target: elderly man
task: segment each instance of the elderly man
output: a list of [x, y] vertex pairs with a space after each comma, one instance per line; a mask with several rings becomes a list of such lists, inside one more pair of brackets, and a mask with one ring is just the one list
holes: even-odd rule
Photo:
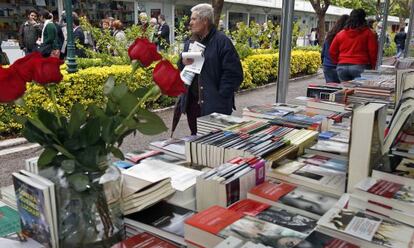
[[[234, 92], [237, 91], [243, 79], [243, 74], [240, 59], [230, 39], [223, 33], [217, 30], [213, 23], [214, 18], [213, 13], [213, 7], [209, 4], [198, 4], [191, 9], [192, 13], [190, 22], [191, 36], [190, 40], [185, 43], [184, 51], [188, 51], [191, 42], [197, 41], [205, 45], [204, 56], [205, 60], [200, 75], [196, 74], [185, 95], [180, 96], [177, 106], [181, 112], [186, 113], [192, 136], [197, 133], [196, 118], [216, 112], [230, 115], [234, 107]], [[178, 65], [181, 71], [185, 66], [193, 63], [191, 59], [184, 59], [180, 58]]]

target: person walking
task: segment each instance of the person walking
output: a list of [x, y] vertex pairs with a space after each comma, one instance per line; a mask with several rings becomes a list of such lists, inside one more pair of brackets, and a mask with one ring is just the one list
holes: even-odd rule
[[344, 29], [337, 34], [333, 40], [330, 47], [329, 52], [333, 63], [337, 64], [337, 71], [340, 82], [349, 81], [361, 76], [361, 73], [366, 69], [375, 69], [377, 60], [378, 43], [375, 35], [368, 26], [366, 20], [366, 12], [362, 9], [353, 9]]
[[60, 57], [60, 53], [59, 40], [56, 27], [54, 23], [53, 22], [53, 17], [51, 13], [46, 10], [42, 10], [39, 12], [40, 20], [43, 24], [40, 41], [39, 39], [38, 41], [38, 45], [39, 45], [37, 49], [42, 55], [42, 56], [47, 57], [51, 56], [59, 58]]
[[[86, 57], [85, 50], [84, 51], [85, 43], [85, 36], [83, 30], [80, 25], [80, 21], [79, 17], [77, 17], [73, 19], [73, 37], [75, 44], [75, 55], [80, 58], [82, 58]], [[79, 44], [80, 46], [77, 45]]]
[[399, 32], [395, 35], [394, 39], [394, 43], [395, 41], [397, 47], [397, 51], [396, 58], [399, 58], [402, 54], [404, 52], [405, 46], [406, 36], [405, 29], [406, 28], [402, 27]]
[[37, 21], [38, 17], [38, 13], [34, 10], [30, 10], [26, 20], [21, 26], [19, 30], [19, 46], [21, 50], [23, 50], [26, 55], [31, 53], [36, 49], [37, 45], [36, 43], [38, 39], [41, 35], [41, 29], [40, 25]]
[[[189, 127], [193, 136], [197, 133], [197, 117], [207, 115], [215, 112], [230, 115], [235, 107], [234, 97], [234, 93], [239, 87], [243, 80], [243, 73], [240, 59], [232, 42], [226, 35], [216, 29], [213, 22], [214, 18], [213, 9], [210, 4], [198, 4], [191, 9], [190, 29], [192, 35], [190, 39], [185, 42], [184, 48], [184, 52], [188, 51], [191, 43], [197, 41], [205, 46], [204, 53], [205, 60], [200, 73], [195, 75], [188, 89], [187, 93], [180, 95], [176, 105], [176, 112], [186, 113]], [[178, 65], [179, 69], [182, 71], [186, 65], [192, 64], [193, 60], [188, 58], [184, 60], [181, 53]]]
[[170, 43], [170, 30], [169, 26], [166, 22], [165, 17], [164, 15], [159, 15], [158, 20], [159, 25], [158, 32], [158, 43], [160, 50], [164, 50], [168, 48]]
[[342, 15], [336, 22], [334, 26], [332, 28], [328, 33], [324, 42], [322, 49], [321, 55], [321, 59], [323, 66], [323, 70], [326, 83], [330, 83], [332, 82], [337, 83], [341, 83], [340, 82], [336, 69], [336, 64], [332, 62], [332, 60], [329, 54], [329, 49], [332, 42], [336, 35], [344, 28], [347, 21], [349, 17], [349, 15]]

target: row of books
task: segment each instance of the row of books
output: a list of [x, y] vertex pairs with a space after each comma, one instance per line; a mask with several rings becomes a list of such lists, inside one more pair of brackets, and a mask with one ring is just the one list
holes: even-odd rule
[[255, 132], [245, 133], [222, 131], [216, 131], [200, 137], [186, 143], [186, 153], [187, 161], [212, 167], [215, 167], [238, 156], [245, 157], [259, 157], [266, 158], [281, 149], [289, 145], [296, 145], [301, 151], [315, 141], [318, 133], [312, 130], [301, 130], [273, 125], [265, 124], [256, 126]]

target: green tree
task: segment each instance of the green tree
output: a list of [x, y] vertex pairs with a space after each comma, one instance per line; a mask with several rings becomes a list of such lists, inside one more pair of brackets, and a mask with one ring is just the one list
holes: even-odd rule
[[399, 25], [400, 27], [404, 27], [405, 25], [405, 21], [408, 17], [409, 18], [411, 7], [412, 1], [410, 0], [394, 0], [394, 3], [390, 11], [391, 14], [399, 17]]
[[326, 12], [329, 7], [331, 3], [331, 0], [309, 0], [317, 16], [318, 22], [317, 20], [317, 24], [318, 32], [317, 30], [318, 36], [318, 40], [319, 44], [323, 44], [325, 36], [325, 18]]

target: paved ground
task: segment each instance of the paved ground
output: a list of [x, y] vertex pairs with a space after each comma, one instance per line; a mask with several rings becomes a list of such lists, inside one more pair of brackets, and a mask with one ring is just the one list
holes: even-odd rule
[[[241, 116], [241, 112], [243, 107], [255, 104], [271, 103], [276, 101], [276, 85], [272, 84], [264, 87], [239, 93], [236, 97], [236, 105], [237, 111], [235, 111], [234, 115]], [[2, 156], [0, 156], [0, 187], [11, 184], [11, 173], [24, 167], [24, 160], [34, 156], [38, 156], [41, 151], [40, 147], [28, 151]], [[307, 86], [310, 83], [324, 83], [323, 73], [312, 76], [294, 80], [289, 83], [289, 90], [287, 99], [288, 103], [302, 104], [302, 103], [294, 98], [305, 95]], [[130, 136], [125, 139], [121, 149], [125, 152], [140, 149], [145, 149], [150, 142], [171, 136], [169, 131], [162, 134], [154, 136], [145, 136], [138, 134], [135, 136]], [[174, 134], [174, 137], [182, 137], [190, 134], [187, 124], [186, 116], [182, 116], [181, 120]], [[167, 126], [171, 126], [173, 113], [173, 109], [167, 109], [159, 112], [159, 116], [163, 119]]]

